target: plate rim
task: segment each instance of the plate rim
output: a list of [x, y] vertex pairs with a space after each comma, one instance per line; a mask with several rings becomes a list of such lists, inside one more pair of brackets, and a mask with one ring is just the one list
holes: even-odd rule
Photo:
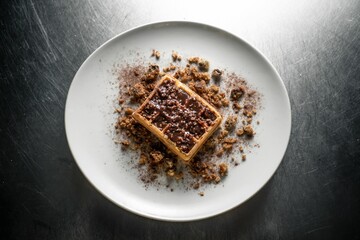
[[[258, 192], [264, 188], [277, 171], [284, 158], [288, 148], [291, 135], [292, 125], [292, 110], [289, 95], [283, 80], [274, 66], [266, 56], [258, 49], [243, 38], [225, 29], [209, 24], [201, 22], [184, 20], [172, 20], [170, 21], [156, 21], [136, 26], [122, 32], [109, 39], [98, 47], [89, 55], [76, 72], [72, 80], [66, 96], [64, 115], [65, 133], [69, 148], [75, 162], [83, 175], [92, 186], [107, 199], [114, 204], [138, 216], [160, 221], [177, 222], [182, 222], [197, 221], [221, 215], [232, 210], [248, 201], [255, 196]], [[68, 124], [69, 94], [74, 87], [74, 81], [88, 62], [104, 47], [117, 39], [125, 35], [134, 31], [140, 30], [143, 28], [147, 28], [164, 24], [170, 24], [177, 25], [181, 24], [192, 25], [208, 28], [225, 33], [243, 43], [249, 48], [257, 53], [265, 61], [272, 71], [280, 81], [280, 86], [286, 97], [286, 105], [289, 111], [289, 130], [286, 139], [286, 146], [281, 154], [281, 158], [274, 171], [262, 185], [254, 193], [250, 195], [241, 202], [235, 205], [214, 213], [213, 212], [194, 217], [182, 217], [178, 218], [158, 215], [146, 212], [138, 211], [135, 209], [122, 205], [114, 200], [100, 189], [91, 181], [90, 177], [85, 174], [85, 172], [80, 165], [74, 154], [73, 148], [70, 142], [68, 134]]]

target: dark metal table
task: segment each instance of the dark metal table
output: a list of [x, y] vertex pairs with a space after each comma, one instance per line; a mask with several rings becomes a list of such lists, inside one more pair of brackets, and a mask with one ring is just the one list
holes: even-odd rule
[[[18, 0], [14, 1], [2, 1], [0, 7], [0, 172], [0, 239], [241, 239], [360, 239], [360, 106], [360, 2], [355, 0], [349, 1], [271, 1], [231, 4], [227, 2], [179, 1], [154, 1], [150, 2], [101, 0], [53, 1]], [[168, 223], [143, 218], [128, 212], [112, 204], [95, 190], [80, 172], [69, 150], [64, 129], [64, 109], [67, 92], [76, 71], [89, 54], [109, 38], [138, 25], [160, 20], [187, 20], [198, 21], [226, 29], [246, 39], [264, 53], [273, 63], [282, 77], [288, 90], [292, 106], [293, 124], [291, 139], [287, 152], [279, 169], [271, 180], [262, 190], [246, 203], [227, 213], [205, 220], [186, 223]]]

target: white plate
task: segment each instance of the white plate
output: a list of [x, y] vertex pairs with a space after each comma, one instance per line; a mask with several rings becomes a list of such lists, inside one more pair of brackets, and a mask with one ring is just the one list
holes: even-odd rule
[[[243, 40], [223, 30], [202, 24], [187, 22], [164, 22], [146, 25], [130, 30], [115, 37], [104, 44], [88, 57], [75, 75], [68, 94], [65, 113], [66, 133], [71, 150], [78, 165], [90, 182], [104, 195], [116, 204], [130, 211], [150, 218], [173, 221], [184, 221], [200, 219], [216, 215], [233, 208], [244, 202], [261, 189], [274, 173], [282, 160], [289, 140], [291, 125], [291, 111], [287, 92], [279, 75], [270, 63], [260, 52]], [[165, 53], [161, 58], [165, 62], [170, 62], [171, 51], [176, 50], [184, 56], [200, 56], [209, 60], [211, 65], [241, 74], [254, 87], [263, 94], [262, 108], [257, 116], [261, 123], [257, 128], [256, 142], [261, 146], [253, 150], [246, 161], [231, 170], [225, 181], [215, 187], [206, 188], [205, 197], [200, 197], [196, 191], [186, 191], [175, 189], [173, 193], [166, 189], [150, 188], [146, 190], [138, 180], [135, 172], [125, 166], [130, 156], [120, 150], [112, 141], [113, 125], [116, 117], [113, 113], [114, 103], [118, 89], [113, 85], [115, 77], [111, 72], [114, 64], [134, 61], [139, 55], [148, 58], [153, 48]]]

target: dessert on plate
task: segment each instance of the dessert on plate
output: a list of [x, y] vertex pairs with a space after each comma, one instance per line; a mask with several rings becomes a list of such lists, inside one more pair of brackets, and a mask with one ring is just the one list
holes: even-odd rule
[[205, 142], [215, 131], [219, 126], [222, 120], [220, 113], [213, 107], [196, 93], [194, 92], [175, 78], [166, 74], [157, 84], [152, 92], [144, 102], [132, 115], [137, 121], [159, 138], [172, 152], [185, 161], [189, 161], [200, 149]]

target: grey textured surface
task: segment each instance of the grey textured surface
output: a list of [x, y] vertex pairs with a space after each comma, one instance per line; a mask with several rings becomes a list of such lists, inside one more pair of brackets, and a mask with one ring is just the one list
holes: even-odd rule
[[[2, 239], [238, 239], [360, 239], [360, 161], [360, 2], [355, 0], [347, 1], [260, 1], [232, 3], [226, 1], [203, 4], [192, 1], [155, 1], [147, 3], [143, 1], [80, 0], [72, 1], [24, 1], [1, 1], [0, 6], [0, 128], [0, 234]], [[109, 38], [138, 25], [161, 20], [190, 20], [211, 24], [228, 30], [246, 39], [266, 55], [279, 71], [288, 90], [292, 106], [293, 126], [289, 147], [280, 167], [268, 184], [250, 200], [230, 212], [205, 220], [187, 223], [168, 223], [142, 218], [115, 206], [98, 193], [81, 174], [72, 157], [67, 144], [64, 127], [64, 109], [67, 92], [74, 74], [88, 55]]]

